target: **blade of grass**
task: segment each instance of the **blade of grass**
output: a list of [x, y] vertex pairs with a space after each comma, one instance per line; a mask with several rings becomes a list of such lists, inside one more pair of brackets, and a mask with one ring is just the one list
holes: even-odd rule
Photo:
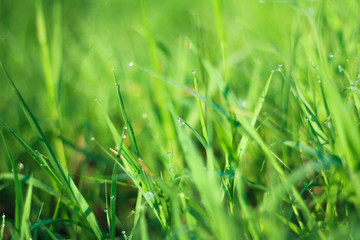
[[[35, 224], [41, 221], [40, 220], [40, 219], [42, 211], [44, 206], [44, 202], [42, 202], [38, 215], [37, 219]], [[35, 229], [33, 237], [33, 239], [37, 240], [38, 236], [38, 229]], [[29, 228], [31, 232], [31, 224], [29, 227]]]
[[129, 136], [131, 144], [132, 149], [139, 159], [141, 159], [141, 156], [137, 145], [135, 136], [133, 128], [129, 118], [126, 111], [125, 106], [122, 95], [120, 90], [120, 86], [117, 80], [115, 72], [113, 75], [117, 88], [117, 92], [119, 100], [121, 112], [126, 125], [129, 129]]
[[114, 165], [112, 177], [111, 190], [110, 204], [111, 224], [111, 239], [115, 239], [116, 221], [115, 222], [116, 216], [116, 205], [117, 187], [117, 177], [119, 166], [115, 163]]
[[17, 165], [16, 165], [11, 153], [4, 136], [2, 132], [0, 130], [0, 134], [2, 138], [6, 150], [12, 166], [14, 178], [15, 192], [15, 228], [17, 233], [20, 233], [20, 225], [21, 217], [23, 210], [23, 202], [22, 187], [20, 181], [18, 177], [18, 169]]
[[31, 237], [30, 231], [29, 228], [30, 219], [31, 205], [32, 194], [33, 186], [33, 180], [32, 176], [30, 176], [28, 188], [24, 204], [23, 213], [22, 211], [21, 225], [20, 238], [21, 240], [26, 239], [30, 239]]

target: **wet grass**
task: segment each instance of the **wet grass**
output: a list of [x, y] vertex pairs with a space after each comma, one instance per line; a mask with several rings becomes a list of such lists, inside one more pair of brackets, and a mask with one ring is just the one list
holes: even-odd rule
[[1, 133], [0, 210], [3, 214], [0, 239], [293, 239], [357, 239], [360, 209], [359, 170], [360, 142], [359, 119], [359, 4], [356, 0], [336, 1], [190, 1], [170, 2], [145, 0], [133, 1], [30, 1], [23, 3], [5, 0], [0, 3], [0, 85], [0, 129]]

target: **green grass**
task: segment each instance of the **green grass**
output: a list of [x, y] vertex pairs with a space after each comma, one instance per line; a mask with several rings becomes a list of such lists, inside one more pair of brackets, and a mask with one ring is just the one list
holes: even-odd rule
[[132, 1], [48, 1], [38, 0], [22, 2], [5, 0], [0, 3], [0, 135], [0, 211], [2, 215], [0, 239], [267, 239], [358, 239], [360, 219], [360, 151], [359, 24], [360, 4], [357, 0], [334, 1], [280, 1], [276, 0], [254, 1], [217, 0], [181, 1], [140, 0]]

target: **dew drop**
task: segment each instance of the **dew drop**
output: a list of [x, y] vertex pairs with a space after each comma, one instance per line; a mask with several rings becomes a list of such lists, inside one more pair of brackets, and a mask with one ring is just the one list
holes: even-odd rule
[[94, 98], [94, 101], [97, 101], [97, 98]]
[[120, 89], [120, 86], [117, 82], [115, 85], [118, 90]]
[[104, 210], [105, 213], [108, 213], [108, 209], [106, 207]]
[[19, 171], [23, 170], [24, 166], [23, 163], [19, 162], [21, 163], [18, 163], [18, 167], [17, 165]]
[[169, 172], [173, 172], [173, 168], [169, 168]]
[[111, 201], [115, 201], [116, 199], [117, 198], [113, 195], [110, 197]]
[[142, 162], [143, 162], [143, 159], [140, 157], [137, 159]]
[[127, 130], [129, 128], [126, 126], [124, 126], [124, 130]]
[[259, 0], [258, 3], [260, 4], [264, 4], [264, 0]]
[[330, 52], [329, 57], [330, 60], [334, 58], [333, 54], [331, 53]]
[[128, 66], [129, 68], [134, 66], [134, 62], [130, 61], [128, 64]]
[[304, 118], [305, 122], [309, 122], [307, 121], [309, 120], [307, 116]]
[[178, 119], [178, 122], [180, 126], [181, 127], [185, 125], [184, 121], [183, 121], [180, 119]]
[[126, 135], [123, 135], [122, 138], [125, 139], [126, 137]]
[[281, 72], [283, 67], [283, 65], [281, 64], [279, 64], [277, 70], [277, 72]]
[[5, 223], [0, 226], [3, 228], [5, 228]]
[[172, 152], [167, 152], [167, 156], [170, 158], [172, 156]]
[[339, 73], [342, 73], [344, 70], [341, 65], [338, 65], [338, 69]]
[[147, 114], [145, 113], [143, 113], [142, 116], [143, 119], [147, 118]]
[[192, 75], [195, 75], [196, 73], [196, 71], [194, 70], [192, 70]]
[[113, 68], [111, 68], [110, 71], [112, 72], [116, 69]]
[[151, 192], [147, 192], [146, 191], [145, 196], [146, 199], [151, 201], [154, 197], [154, 194]]
[[129, 239], [128, 238], [126, 234], [126, 231], [122, 231], [122, 233], [124, 237], [125, 240]]
[[90, 139], [90, 141], [94, 141], [95, 139], [96, 138], [92, 136]]

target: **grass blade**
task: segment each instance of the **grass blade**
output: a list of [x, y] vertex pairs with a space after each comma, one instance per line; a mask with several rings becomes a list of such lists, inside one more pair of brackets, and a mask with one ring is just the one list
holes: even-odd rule
[[23, 210], [23, 202], [22, 187], [20, 181], [18, 177], [18, 166], [16, 165], [8, 146], [4, 136], [0, 130], [0, 134], [4, 143], [6, 151], [7, 151], [11, 164], [13, 171], [15, 187], [15, 228], [17, 233], [20, 233], [20, 225], [21, 217]]

